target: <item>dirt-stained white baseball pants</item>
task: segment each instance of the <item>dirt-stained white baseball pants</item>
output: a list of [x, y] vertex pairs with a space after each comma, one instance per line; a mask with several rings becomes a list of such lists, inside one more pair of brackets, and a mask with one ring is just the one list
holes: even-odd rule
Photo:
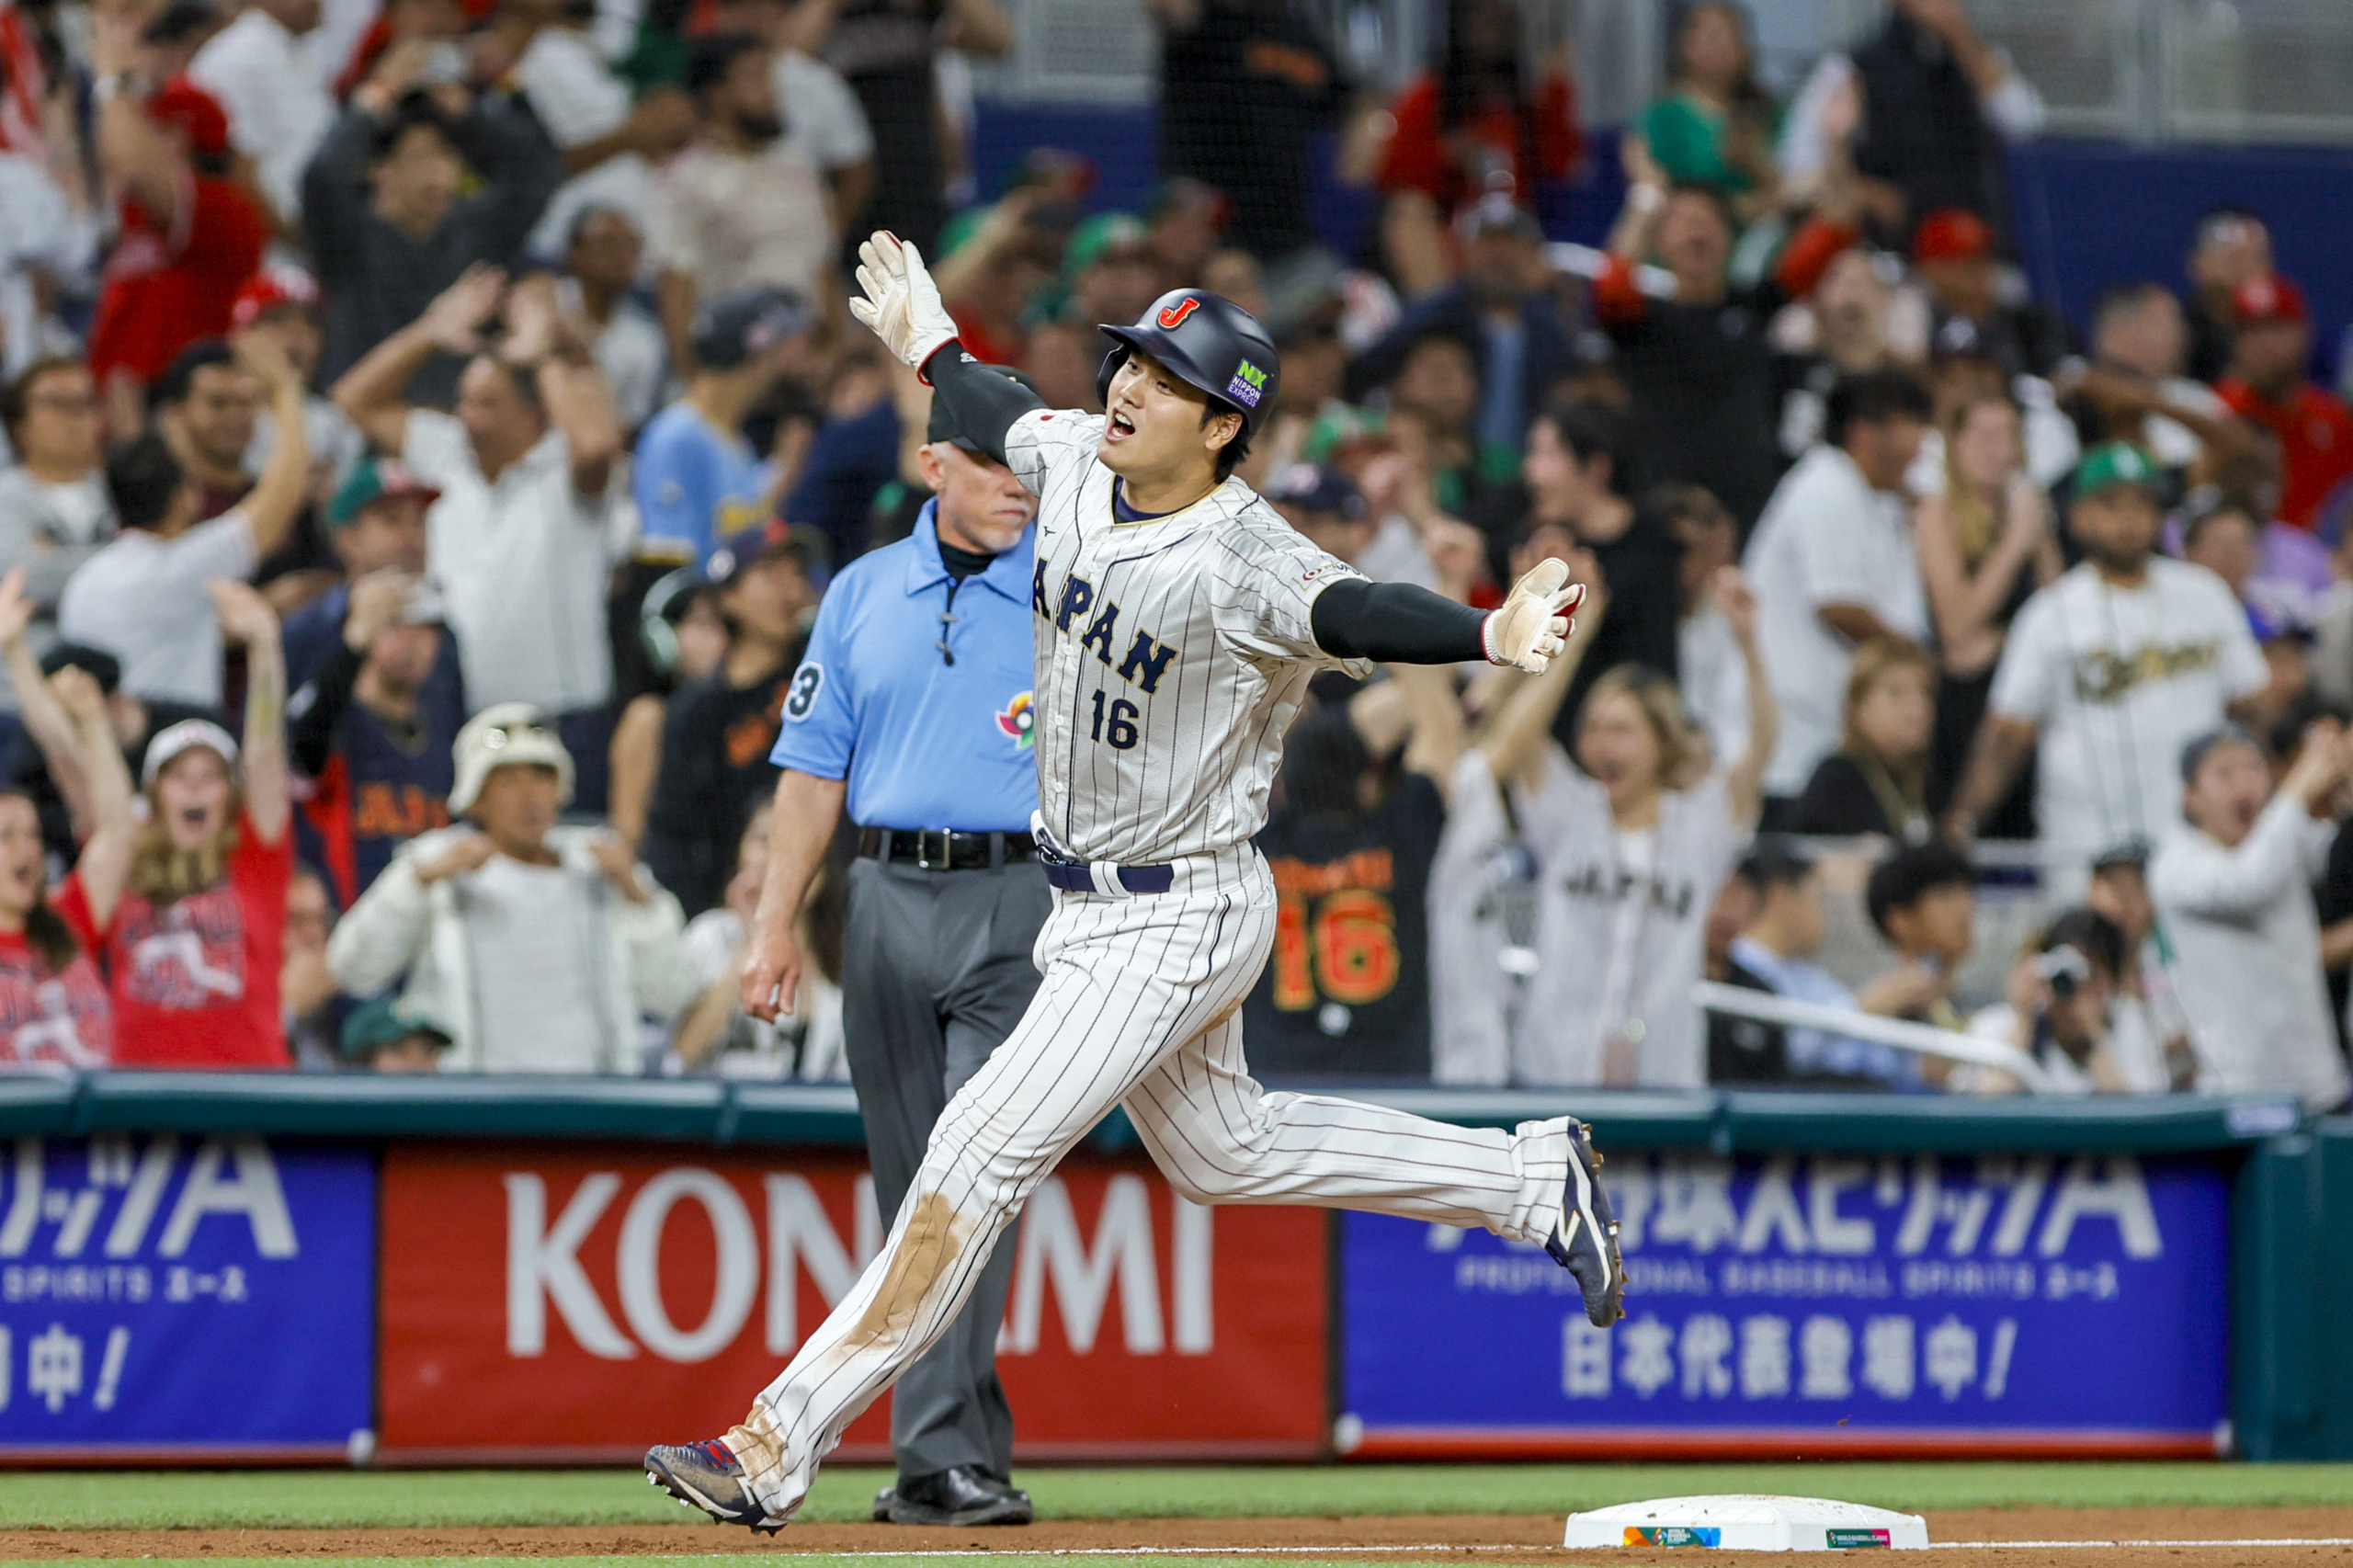
[[1123, 1103], [1150, 1153], [1179, 1195], [1200, 1204], [1286, 1202], [1370, 1210], [1542, 1241], [1561, 1204], [1570, 1155], [1565, 1119], [1522, 1123], [1516, 1131], [1459, 1128], [1337, 1097], [1263, 1092], [1245, 1071], [1240, 1008], [1268, 955], [1276, 921], [1275, 887], [1263, 861], [1247, 847], [1180, 861], [1175, 889], [1164, 894], [1060, 893], [1035, 949], [1043, 983], [1019, 1025], [948, 1105], [883, 1249], [726, 1440], [746, 1471], [750, 1490], [776, 1518], [795, 1509], [846, 1426], [952, 1324], [997, 1238], [1039, 1183], [1113, 1105]]

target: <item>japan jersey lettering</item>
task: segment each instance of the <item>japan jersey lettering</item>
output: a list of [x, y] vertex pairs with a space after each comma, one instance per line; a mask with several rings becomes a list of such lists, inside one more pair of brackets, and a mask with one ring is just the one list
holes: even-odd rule
[[1056, 847], [1075, 858], [1147, 865], [1245, 844], [1262, 827], [1285, 733], [1318, 667], [1369, 675], [1370, 661], [1338, 659], [1318, 647], [1310, 623], [1313, 599], [1333, 583], [1361, 574], [1308, 542], [1238, 479], [1230, 479], [1193, 506], [1159, 518], [1122, 525], [1114, 515], [1114, 475], [1095, 458], [1103, 418], [1042, 410], [1017, 420], [1006, 441], [1008, 467], [1040, 499], [1031, 607], [1035, 633], [1035, 735], [1041, 819]]

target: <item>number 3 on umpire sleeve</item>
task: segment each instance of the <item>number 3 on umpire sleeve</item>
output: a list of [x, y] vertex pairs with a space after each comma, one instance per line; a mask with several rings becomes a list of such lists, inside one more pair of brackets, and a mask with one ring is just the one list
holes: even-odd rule
[[808, 716], [823, 686], [824, 675], [822, 665], [814, 663], [804, 663], [794, 675], [783, 707], [784, 715], [788, 721], [801, 721]]
[[1106, 694], [1099, 689], [1094, 694], [1092, 739], [1099, 743], [1107, 740], [1116, 749], [1131, 749], [1136, 745], [1140, 737], [1135, 720], [1140, 717], [1140, 708], [1131, 700], [1120, 699], [1109, 701], [1108, 725]]

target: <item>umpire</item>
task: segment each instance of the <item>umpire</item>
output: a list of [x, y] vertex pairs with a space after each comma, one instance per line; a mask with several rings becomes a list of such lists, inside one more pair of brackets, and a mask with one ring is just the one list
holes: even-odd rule
[[[1015, 1027], [1040, 983], [1030, 955], [1051, 899], [1028, 829], [1037, 801], [1030, 722], [1032, 522], [1038, 504], [1005, 466], [979, 454], [936, 398], [919, 465], [933, 492], [909, 538], [860, 557], [833, 581], [784, 700], [771, 852], [742, 983], [746, 1010], [764, 1014], [796, 995], [801, 960], [792, 935], [795, 916], [847, 803], [860, 857], [851, 865], [842, 983], [846, 1051], [858, 1098], [881, 1212], [897, 1214], [948, 1100]], [[1034, 1517], [1029, 1494], [1010, 1485], [1012, 1416], [994, 1359], [1017, 1247], [1007, 1230], [957, 1323], [896, 1384], [892, 1412], [898, 1483], [877, 1496], [875, 1518], [921, 1525], [1024, 1524]]]

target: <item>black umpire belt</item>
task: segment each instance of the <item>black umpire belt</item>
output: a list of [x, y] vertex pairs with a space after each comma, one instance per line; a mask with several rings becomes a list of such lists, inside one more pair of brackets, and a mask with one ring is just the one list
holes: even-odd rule
[[961, 832], [863, 827], [859, 832], [858, 849], [859, 856], [939, 871], [987, 869], [1034, 859], [1039, 852], [1030, 835], [1025, 832]]
[[1103, 891], [1097, 883], [1097, 871], [1131, 894], [1157, 894], [1172, 891], [1175, 868], [1169, 864], [1120, 866], [1065, 858], [1041, 844], [1036, 853], [1051, 886], [1068, 892], [1093, 893]]

